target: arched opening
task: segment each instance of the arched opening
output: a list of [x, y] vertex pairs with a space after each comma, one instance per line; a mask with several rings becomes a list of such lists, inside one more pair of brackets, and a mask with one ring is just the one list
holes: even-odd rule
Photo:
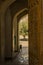
[[[17, 28], [16, 27], [17, 26], [17, 17], [20, 13], [26, 9], [27, 10], [27, 5], [29, 5], [27, 4], [27, 1], [25, 2], [25, 0], [24, 1], [20, 1], [20, 3], [16, 1], [8, 7], [8, 10], [7, 9], [6, 16], [5, 17], [6, 18], [6, 23], [5, 23], [6, 28], [5, 28], [5, 32], [6, 34], [5, 34], [5, 37], [6, 39], [5, 39], [6, 41], [5, 42], [6, 44], [5, 44], [5, 48], [7, 48], [5, 49], [5, 56], [6, 58], [12, 58], [13, 55], [12, 53], [13, 53], [13, 51], [17, 51], [17, 45], [13, 45], [13, 42], [14, 42], [14, 44], [16, 43], [16, 44], [19, 43], [17, 42]], [[13, 23], [15, 20], [16, 24], [15, 23]], [[6, 49], [8, 50], [9, 49], [9, 51], [6, 51]], [[7, 22], [7, 19], [8, 19], [8, 22]], [[13, 32], [14, 32], [14, 35], [13, 35]], [[13, 21], [14, 18], [14, 21]], [[15, 24], [15, 25], [12, 24]], [[13, 39], [16, 38], [16, 39]], [[9, 19], [11, 19], [9, 20]], [[8, 28], [8, 27], [10, 27]], [[13, 28], [15, 28], [13, 29]], [[9, 32], [9, 31], [11, 31]], [[14, 41], [14, 40], [16, 40]], [[7, 46], [9, 46], [7, 47]], [[20, 4], [21, 3], [21, 4]], [[16, 6], [16, 7], [15, 7]], [[10, 13], [10, 14], [9, 14]], [[17, 14], [17, 15], [16, 15]], [[13, 27], [14, 26], [14, 27]], [[15, 46], [16, 46], [16, 47]], [[15, 48], [14, 47], [15, 47]]]
[[[20, 17], [20, 15], [19, 15], [19, 20], [17, 21], [17, 17], [15, 16], [13, 21], [13, 59], [17, 53], [18, 54], [18, 57], [15, 58], [18, 59], [17, 61], [21, 62], [21, 63], [25, 63], [26, 64], [26, 63], [29, 64], [28, 60], [29, 60], [29, 54], [28, 53], [29, 51], [28, 50], [29, 49], [29, 40], [28, 39], [29, 37], [28, 37], [28, 28], [29, 26], [28, 26], [28, 14], [25, 13], [25, 14]], [[21, 19], [24, 24], [26, 24], [26, 28], [25, 28], [26, 29], [26, 36], [25, 39], [24, 38], [23, 39], [21, 38], [22, 41], [20, 41], [20, 37], [19, 37], [20, 35], [19, 35], [19, 28], [21, 28], [19, 26], [21, 26]], [[20, 45], [21, 45], [21, 43], [24, 43], [24, 44], [22, 44], [23, 46], [22, 46], [22, 49], [21, 48], [22, 52], [20, 52]], [[19, 52], [19, 55], [18, 52]], [[23, 34], [25, 33], [25, 32]], [[22, 42], [20, 43], [20, 42]], [[22, 13], [23, 14], [23, 13]], [[15, 21], [16, 21], [16, 22]], [[23, 21], [24, 21], [24, 22]], [[25, 44], [25, 45], [24, 45]], [[26, 51], [25, 51], [26, 50]], [[24, 51], [25, 51], [25, 52]]]
[[21, 56], [20, 59], [22, 58], [21, 62], [26, 63], [28, 64], [29, 56], [28, 51], [29, 53], [29, 48], [28, 50], [29, 46], [29, 38], [28, 33], [29, 35], [28, 30], [29, 30], [28, 27], [28, 14], [24, 15], [19, 21], [18, 26], [19, 27], [18, 30], [18, 37], [19, 41], [18, 39], [20, 51]]

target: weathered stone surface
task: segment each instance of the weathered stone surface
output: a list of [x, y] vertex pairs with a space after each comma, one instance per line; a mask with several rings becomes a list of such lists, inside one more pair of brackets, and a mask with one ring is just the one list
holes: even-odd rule
[[[40, 18], [41, 14], [41, 9], [40, 11], [41, 7], [41, 0], [37, 1], [39, 0], [35, 1], [37, 0], [30, 0], [32, 1], [29, 0], [30, 3], [29, 4], [30, 9], [29, 7], [30, 11], [29, 9], [29, 15], [30, 19], [29, 17], [30, 21], [30, 25], [29, 23], [30, 31], [30, 36], [29, 34], [30, 39], [29, 37], [30, 44], [29, 49], [30, 49], [29, 51], [30, 53], [30, 57], [29, 55], [30, 59], [30, 65], [33, 65], [31, 64], [35, 65], [39, 65], [40, 64], [39, 60], [40, 58], [39, 54], [40, 56], [40, 29], [41, 17]], [[39, 8], [39, 6], [40, 6], [40, 7]]]
[[7, 58], [11, 57], [12, 53], [12, 39], [11, 41], [12, 37], [11, 32], [12, 34], [11, 29], [12, 29], [11, 26], [11, 18], [10, 9], [8, 8], [7, 12], [6, 10], [5, 22], [5, 58], [9, 57]]

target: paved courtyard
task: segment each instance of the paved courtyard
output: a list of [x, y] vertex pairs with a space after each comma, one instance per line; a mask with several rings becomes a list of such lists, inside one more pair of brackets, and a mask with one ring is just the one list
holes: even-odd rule
[[22, 49], [20, 51], [13, 60], [10, 60], [0, 64], [1, 65], [29, 65], [29, 61], [28, 63], [29, 60], [29, 56], [28, 54], [29, 52], [28, 53], [29, 48], [28, 50], [29, 42], [27, 41], [19, 41], [19, 44], [22, 45]]
[[12, 60], [10, 60], [0, 64], [1, 65], [29, 65], [29, 61], [28, 63], [29, 59], [28, 52], [28, 47], [22, 47], [22, 51], [21, 49], [19, 54], [17, 54], [17, 56]]
[[29, 58], [28, 54], [28, 50], [27, 52], [28, 48], [27, 47], [23, 47], [19, 54], [17, 54], [17, 55], [12, 61], [10, 60], [3, 64], [6, 65], [29, 65], [29, 61], [28, 63], [29, 59], [28, 56]]

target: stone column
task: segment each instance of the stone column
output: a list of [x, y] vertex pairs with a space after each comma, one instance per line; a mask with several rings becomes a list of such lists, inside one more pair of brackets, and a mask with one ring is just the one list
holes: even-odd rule
[[1, 58], [0, 57], [1, 61], [4, 61], [4, 51], [5, 39], [5, 21], [4, 16], [5, 18], [4, 14], [5, 14], [3, 10], [1, 10], [1, 15], [0, 13], [1, 18], [0, 23], [0, 29], [1, 27], [0, 31], [1, 35], [0, 33], [0, 39], [1, 37], [0, 42], [0, 52], [1, 56], [0, 54]]
[[11, 18], [10, 9], [8, 8], [5, 15], [5, 59], [11, 59], [12, 57], [12, 27]]
[[40, 57], [40, 29], [41, 17], [41, 0], [30, 0], [32, 1], [29, 0], [29, 64], [32, 65], [40, 65], [40, 61], [39, 63]]
[[40, 45], [40, 65], [43, 65], [43, 0], [42, 1], [41, 6], [42, 4], [41, 9], [42, 7], [41, 12], [41, 18], [40, 29], [40, 42], [41, 40]]
[[1, 60], [1, 10], [0, 12], [0, 62]]

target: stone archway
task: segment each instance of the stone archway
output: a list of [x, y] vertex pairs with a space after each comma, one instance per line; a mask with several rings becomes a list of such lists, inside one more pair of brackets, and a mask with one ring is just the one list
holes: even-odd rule
[[[14, 16], [14, 18], [13, 18], [13, 26], [16, 27], [17, 29], [16, 29], [16, 32], [17, 32], [16, 37], [17, 37], [16, 41], [17, 40], [16, 44], [18, 45], [18, 22], [20, 20], [21, 17], [28, 13], [28, 10], [26, 10], [26, 8], [25, 8], [19, 12], [20, 12], [16, 13], [16, 15]], [[16, 24], [15, 23], [16, 20], [15, 19], [17, 18], [17, 21]], [[16, 26], [15, 26], [16, 25]], [[15, 29], [15, 28], [14, 28]], [[18, 47], [18, 46], [17, 47]], [[18, 49], [18, 48], [17, 49]]]
[[[17, 16], [17, 37], [18, 35], [17, 41], [19, 40], [19, 36], [18, 32], [19, 28], [19, 24], [18, 24], [21, 18], [27, 14], [28, 14], [28, 10], [25, 10]], [[20, 44], [19, 43], [19, 42], [16, 43]]]
[[[5, 40], [7, 41], [5, 42], [6, 44], [5, 44], [5, 48], [7, 49], [5, 50], [5, 58], [11, 58], [12, 57], [12, 40], [13, 38], [12, 38], [12, 32], [13, 32], [12, 26], [13, 27], [13, 22], [12, 22], [13, 19], [12, 19], [14, 15], [16, 14], [16, 17], [20, 12], [23, 12], [21, 10], [23, 10], [24, 11], [25, 8], [27, 10], [26, 5], [23, 4], [25, 6], [20, 8], [20, 9], [19, 6], [17, 6], [17, 9], [15, 9], [15, 7], [14, 7], [14, 10], [12, 10], [12, 8], [10, 8], [11, 6], [9, 6], [9, 8], [6, 10], [6, 14], [5, 15], [6, 18], [5, 18], [6, 20], [5, 21], [6, 21], [5, 25], [6, 25], [6, 29], [5, 29], [6, 34], [5, 34]], [[7, 50], [9, 49], [9, 51], [6, 51]], [[10, 31], [11, 33], [9, 34]], [[9, 47], [11, 48], [9, 49]], [[12, 13], [15, 13], [15, 14]], [[11, 11], [13, 11], [11, 12]], [[7, 22], [7, 21], [9, 21]], [[9, 43], [11, 43], [9, 44]], [[21, 5], [22, 6], [22, 5]], [[18, 13], [17, 13], [18, 12]], [[10, 27], [9, 27], [10, 26]], [[9, 27], [9, 28], [8, 27]], [[9, 46], [10, 45], [10, 46]], [[8, 47], [7, 47], [8, 46]]]
[[[35, 1], [35, 0], [32, 0], [30, 1], [30, 0], [28, 0], [28, 4], [29, 5], [28, 8], [29, 10], [28, 10], [28, 13], [30, 18], [30, 24], [29, 25], [30, 26], [30, 36], [29, 36], [30, 38], [29, 39], [30, 39], [30, 63], [31, 65], [33, 64], [33, 65], [40, 65], [41, 64], [43, 65], [43, 61], [40, 60], [43, 60], [43, 44], [42, 43], [43, 43], [43, 39], [42, 39], [43, 37], [42, 36], [43, 34], [42, 34], [42, 28], [43, 28], [43, 26], [41, 22], [41, 17], [43, 16], [41, 15], [41, 10], [43, 9], [41, 7], [43, 6], [41, 4], [42, 3], [42, 0], [37, 0]], [[0, 39], [1, 39], [0, 43], [2, 44], [0, 45], [1, 47], [0, 47], [0, 50], [1, 52], [0, 53], [1, 55], [0, 55], [2, 59], [4, 60], [4, 46], [5, 46], [5, 11], [7, 6], [8, 7], [8, 3], [9, 5], [12, 3], [12, 1], [14, 1], [14, 0], [11, 1], [11, 0], [7, 1], [7, 0], [5, 0], [4, 2], [1, 2], [1, 8], [0, 9], [2, 10], [0, 12], [1, 13], [1, 17], [0, 18], [2, 19], [0, 21], [1, 24], [0, 24], [0, 30], [2, 31], [0, 32]], [[3, 8], [5, 9], [3, 10]], [[3, 48], [2, 47], [3, 46]], [[11, 50], [11, 48], [10, 49]], [[41, 26], [42, 25], [42, 26]], [[42, 28], [41, 27], [42, 27]], [[9, 51], [8, 52], [9, 52]], [[40, 62], [39, 62], [40, 61]]]

